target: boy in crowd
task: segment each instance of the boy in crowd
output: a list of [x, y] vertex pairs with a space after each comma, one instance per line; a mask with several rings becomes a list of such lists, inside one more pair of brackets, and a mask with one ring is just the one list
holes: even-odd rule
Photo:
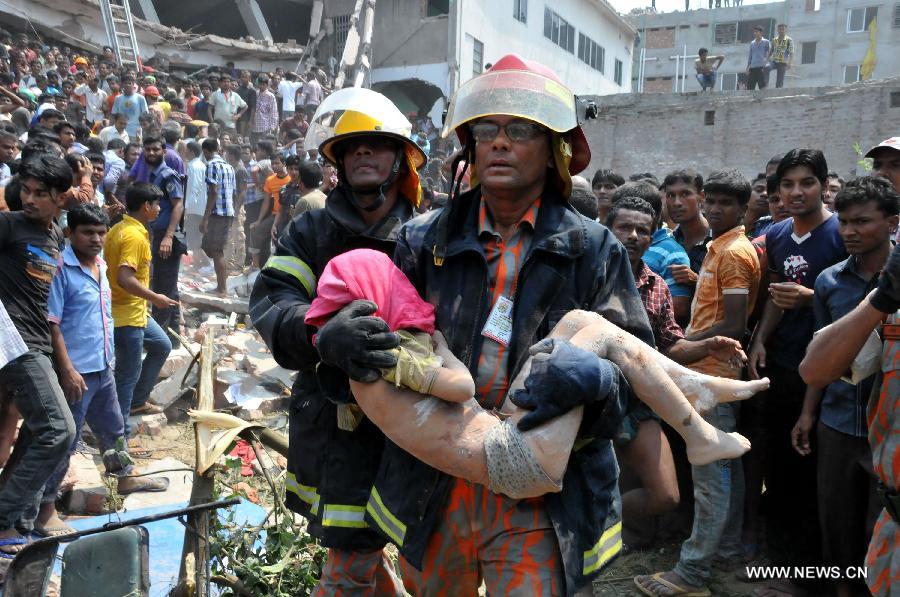
[[[129, 414], [148, 414], [162, 412], [159, 407], [148, 402], [150, 392], [171, 349], [171, 342], [163, 329], [147, 312], [148, 301], [160, 310], [177, 305], [177, 301], [150, 289], [151, 244], [147, 225], [157, 219], [160, 211], [159, 203], [163, 194], [157, 187], [148, 183], [136, 182], [127, 189], [125, 198], [126, 212], [122, 220], [112, 228], [106, 238], [104, 254], [108, 264], [107, 275], [111, 290], [116, 360], [115, 377], [116, 392], [124, 421], [126, 438], [130, 435], [128, 420]], [[144, 349], [147, 357], [141, 359]]]
[[[779, 193], [792, 217], [772, 226], [766, 234], [766, 250], [769, 273], [769, 294], [750, 349], [750, 372], [753, 379], [768, 375], [772, 383], [767, 396], [765, 421], [768, 432], [767, 460], [765, 476], [767, 499], [778, 506], [767, 511], [768, 539], [776, 563], [799, 565], [817, 562], [820, 554], [816, 508], [815, 462], [796, 453], [791, 444], [791, 431], [801, 412], [806, 387], [798, 373], [798, 367], [812, 336], [814, 324], [813, 299], [815, 279], [823, 270], [847, 257], [840, 235], [837, 217], [825, 208], [822, 198], [828, 170], [824, 155], [820, 150], [799, 148], [789, 151], [779, 164], [775, 173]], [[798, 542], [795, 537], [804, 537], [806, 541]]]
[[837, 195], [842, 189], [845, 183], [844, 179], [834, 171], [829, 171], [826, 186], [823, 193], [823, 202], [828, 210], [834, 212], [835, 210], [835, 199]]
[[697, 283], [697, 278], [707, 251], [707, 244], [713, 239], [709, 225], [701, 210], [701, 206], [704, 200], [703, 179], [700, 174], [692, 170], [680, 170], [669, 173], [665, 178], [662, 185], [665, 196], [668, 216], [677, 225], [672, 234], [674, 238], [687, 252], [691, 266], [673, 265], [671, 269], [676, 282], [693, 288]]
[[258, 269], [264, 265], [268, 259], [271, 252], [272, 236], [272, 231], [279, 209], [280, 190], [289, 183], [291, 179], [285, 167], [285, 160], [278, 152], [271, 155], [270, 163], [272, 174], [267, 177], [263, 186], [263, 197], [258, 218], [251, 226], [253, 238], [253, 250], [251, 254], [253, 259], [253, 268]]
[[598, 220], [602, 223], [606, 221], [607, 215], [612, 203], [612, 195], [618, 187], [622, 186], [625, 182], [624, 178], [617, 173], [609, 169], [599, 169], [595, 173], [591, 182], [593, 192], [596, 197], [599, 214]]
[[186, 166], [187, 176], [185, 191], [184, 227], [187, 248], [192, 254], [191, 266], [195, 271], [210, 264], [208, 258], [203, 254], [201, 249], [203, 236], [199, 229], [205, 213], [208, 191], [206, 181], [206, 164], [203, 158], [202, 149], [198, 141], [189, 141], [186, 146], [189, 161]]
[[72, 185], [73, 172], [64, 160], [55, 156], [40, 154], [23, 161], [18, 173], [21, 184], [22, 211], [0, 213], [0, 299], [28, 351], [0, 368], [0, 388], [21, 414], [24, 421], [17, 441], [23, 452], [0, 492], [0, 557], [10, 559], [28, 543], [24, 536], [33, 530], [45, 484], [67, 453], [75, 436], [74, 422], [50, 359], [52, 348], [47, 306], [52, 281], [57, 272], [63, 236], [54, 219], [64, 203], [63, 195]]
[[[873, 457], [868, 442], [866, 409], [876, 376], [873, 374], [852, 384], [842, 379], [833, 382], [824, 388], [809, 385], [800, 416], [792, 431], [792, 443], [797, 452], [807, 457], [813, 452], [810, 436], [815, 431], [819, 517], [825, 565], [835, 565], [844, 568], [863, 565], [868, 540], [881, 507], [877, 495], [875, 479], [867, 469]], [[877, 287], [879, 275], [892, 251], [891, 237], [898, 224], [898, 195], [887, 180], [865, 176], [852, 181], [836, 196], [835, 205], [841, 237], [850, 257], [824, 270], [816, 279], [814, 299], [815, 327], [820, 329], [848, 314], [865, 299], [866, 295]], [[866, 590], [862, 582], [838, 581], [836, 587], [839, 596], [850, 596]]]
[[132, 472], [132, 461], [128, 455], [124, 432], [124, 421], [116, 393], [113, 369], [114, 346], [110, 288], [104, 261], [100, 258], [108, 228], [109, 219], [102, 207], [85, 203], [69, 211], [67, 217], [69, 245], [63, 250], [61, 267], [52, 284], [48, 307], [54, 358], [61, 387], [69, 404], [75, 425], [76, 437], [68, 453], [45, 486], [40, 509], [34, 530], [45, 537], [75, 532], [59, 518], [55, 508], [58, 489], [68, 471], [68, 459], [73, 454], [85, 419], [89, 423], [92, 433], [98, 438], [107, 474], [119, 477], [117, 489], [122, 495], [139, 491], [164, 491], [168, 485], [167, 480], [125, 476]]
[[[750, 185], [738, 171], [713, 172], [703, 186], [705, 212], [713, 237], [699, 275], [690, 324], [685, 333], [689, 340], [700, 341], [720, 335], [739, 341], [744, 338], [748, 316], [756, 299], [759, 282], [759, 266], [755, 251], [746, 237], [742, 222], [751, 192]], [[680, 558], [673, 571], [635, 577], [635, 582], [644, 593], [650, 595], [699, 594], [709, 593], [705, 586], [709, 581], [714, 558], [736, 561], [742, 556], [741, 534], [743, 503], [743, 472], [740, 458], [692, 467], [695, 499], [694, 521], [691, 536], [682, 546]], [[732, 362], [708, 356], [690, 365], [691, 369], [706, 374], [738, 379], [742, 370]], [[736, 429], [736, 404], [724, 402], [702, 416], [719, 429], [730, 432]]]
[[202, 247], [207, 256], [213, 261], [217, 282], [216, 293], [223, 298], [227, 293], [227, 265], [225, 261], [224, 251], [235, 216], [234, 201], [236, 182], [234, 168], [218, 154], [218, 141], [214, 139], [205, 139], [202, 144], [202, 150], [207, 163], [205, 177], [207, 188], [207, 197], [205, 211], [200, 227], [203, 236]]

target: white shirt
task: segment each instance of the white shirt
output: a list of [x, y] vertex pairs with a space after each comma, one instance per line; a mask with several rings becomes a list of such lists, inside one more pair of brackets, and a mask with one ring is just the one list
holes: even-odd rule
[[300, 98], [302, 105], [310, 105], [310, 104], [318, 106], [322, 100], [322, 89], [319, 82], [315, 76], [311, 76], [310, 81], [305, 84]]
[[185, 213], [188, 215], [203, 216], [205, 214], [207, 199], [206, 168], [206, 164], [201, 157], [196, 157], [188, 162], [186, 170], [187, 180], [185, 198]]
[[102, 128], [98, 136], [103, 143], [104, 148], [106, 148], [111, 140], [115, 138], [120, 138], [127, 144], [131, 141], [126, 129], [123, 129], [121, 133], [117, 131], [114, 125]]
[[89, 122], [96, 122], [102, 120], [104, 116], [103, 108], [108, 95], [107, 93], [98, 87], [97, 92], [91, 91], [88, 84], [83, 84], [73, 89], [76, 95], [85, 97], [86, 109], [85, 116]]
[[291, 112], [295, 111], [296, 107], [295, 99], [297, 90], [303, 86], [303, 82], [292, 82], [287, 80], [283, 80], [279, 83], [278, 90], [279, 93], [282, 97], [282, 112], [288, 111]]

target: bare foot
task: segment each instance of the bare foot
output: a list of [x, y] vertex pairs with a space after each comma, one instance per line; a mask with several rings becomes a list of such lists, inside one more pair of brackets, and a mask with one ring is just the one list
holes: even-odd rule
[[756, 394], [769, 388], [770, 383], [768, 378], [747, 381], [707, 375], [693, 371], [669, 359], [660, 353], [654, 351], [653, 357], [669, 376], [696, 410], [702, 414], [710, 410], [718, 404], [749, 399]]
[[27, 545], [28, 540], [13, 528], [0, 531], [0, 557], [7, 559], [11, 559]]
[[750, 441], [738, 433], [727, 433], [714, 427], [716, 434], [715, 440], [700, 445], [693, 441], [687, 445], [687, 456], [690, 463], [698, 466], [708, 464], [718, 460], [725, 460], [737, 458], [747, 452], [751, 446]]

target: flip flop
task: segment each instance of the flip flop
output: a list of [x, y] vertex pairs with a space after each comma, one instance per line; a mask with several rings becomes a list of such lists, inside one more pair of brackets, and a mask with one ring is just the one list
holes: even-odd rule
[[[15, 546], [24, 546], [28, 544], [28, 540], [24, 537], [12, 537], [14, 538], [0, 539], [0, 547]], [[0, 559], [9, 559], [11, 560], [15, 558], [18, 552], [10, 552], [0, 549]]]
[[[153, 477], [144, 479], [139, 477], [132, 477], [138, 481], [138, 485], [130, 488], [123, 489], [119, 488], [118, 493], [122, 495], [127, 495], [138, 492], [165, 492], [169, 486], [169, 479], [165, 477]], [[143, 481], [147, 482], [140, 484]]]
[[677, 584], [663, 578], [664, 572], [658, 572], [649, 576], [636, 576], [633, 581], [637, 587], [642, 593], [651, 597], [657, 597], [661, 594], [654, 592], [642, 585], [640, 579], [649, 580], [662, 585], [670, 591], [672, 596], [685, 597], [710, 597], [711, 593], [709, 589], [704, 589], [701, 591], [691, 591]]
[[31, 533], [38, 538], [56, 538], [77, 532], [77, 530], [69, 525], [49, 527], [39, 528], [36, 524]]
[[133, 416], [155, 414], [163, 413], [163, 409], [159, 406], [148, 402], [137, 407], [133, 407], [130, 411], [130, 415]]

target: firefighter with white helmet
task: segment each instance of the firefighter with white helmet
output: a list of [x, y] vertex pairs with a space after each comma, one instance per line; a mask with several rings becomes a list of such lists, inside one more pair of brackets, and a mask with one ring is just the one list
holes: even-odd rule
[[380, 376], [379, 368], [395, 366], [397, 358], [387, 351], [400, 343], [384, 321], [374, 316], [375, 304], [359, 300], [347, 306], [318, 331], [314, 346], [312, 328], [303, 323], [321, 273], [329, 259], [352, 248], [369, 248], [393, 255], [400, 226], [413, 217], [421, 195], [417, 169], [425, 163], [425, 155], [408, 137], [412, 126], [387, 97], [367, 89], [349, 88], [335, 92], [321, 104], [312, 119], [305, 141], [305, 149], [315, 148], [338, 169], [339, 183], [328, 195], [324, 209], [305, 212], [290, 222], [276, 244], [276, 251], [261, 270], [250, 299], [250, 316], [280, 366], [299, 371], [293, 390], [289, 416], [289, 449], [286, 504], [309, 520], [308, 531], [330, 550], [316, 595], [353, 594], [403, 595], [402, 587], [383, 551], [386, 540], [368, 527], [363, 514], [380, 461], [384, 436], [370, 421], [347, 416], [352, 400], [347, 377], [363, 382]]

